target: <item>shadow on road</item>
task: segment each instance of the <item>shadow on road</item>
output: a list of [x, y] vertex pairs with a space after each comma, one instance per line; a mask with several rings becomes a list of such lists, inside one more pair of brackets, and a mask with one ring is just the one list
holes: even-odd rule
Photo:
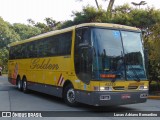
[[[102, 106], [104, 107], [100, 106], [93, 106], [80, 103], [76, 103], [78, 104], [74, 107], [82, 109], [85, 111], [96, 112], [116, 112], [131, 111], [136, 111], [136, 109], [132, 109], [127, 107], [121, 106], [104, 106], [106, 107]], [[42, 93], [34, 91], [31, 91], [30, 89], [29, 94], [31, 94], [37, 97], [38, 98], [53, 102], [59, 104], [61, 104], [67, 106], [64, 102], [65, 101], [61, 98], [57, 97]]]
[[[123, 106], [112, 106], [100, 107], [92, 106], [84, 104], [78, 103], [76, 107], [73, 107], [73, 109], [69, 109], [69, 110], [73, 110], [74, 108], [78, 108], [78, 110], [83, 111], [94, 112], [92, 113], [97, 112], [105, 113], [116, 112], [131, 111], [136, 111], [136, 109], [130, 108], [126, 106], [127, 107]], [[29, 96], [27, 97], [33, 96], [42, 100], [51, 102], [51, 103], [53, 102], [55, 104], [60, 104], [60, 105], [68, 107], [64, 102], [62, 98], [60, 98], [53, 96], [38, 92], [34, 91], [32, 91], [30, 90], [28, 94]], [[0, 84], [0, 91], [10, 91], [8, 92], [16, 91], [15, 94], [17, 94], [17, 92], [22, 92], [20, 91], [14, 86], [7, 82], [9, 81], [5, 80], [5, 81], [3, 80], [1, 78], [0, 82], [2, 83], [2, 81], [3, 81], [3, 84]], [[65, 109], [64, 110], [65, 112]]]

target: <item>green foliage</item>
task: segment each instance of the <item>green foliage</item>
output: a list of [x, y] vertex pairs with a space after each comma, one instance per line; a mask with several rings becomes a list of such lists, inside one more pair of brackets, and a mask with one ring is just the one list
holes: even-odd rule
[[112, 14], [113, 18], [112, 16], [111, 21], [113, 23], [125, 25], [130, 25], [130, 27], [132, 23], [131, 22], [133, 18], [131, 16], [130, 18], [132, 9], [128, 4], [124, 4], [123, 6], [118, 6], [114, 8], [116, 9], [113, 9], [113, 16]]
[[0, 16], [0, 66], [4, 67], [3, 68], [3, 70], [7, 70], [8, 54], [8, 44], [12, 42], [14, 42], [20, 40], [20, 38], [18, 34], [11, 28], [9, 23], [5, 22]]
[[151, 34], [149, 35], [147, 40], [146, 41], [148, 46], [149, 54], [149, 74], [150, 72], [149, 76], [151, 80], [154, 80], [159, 81], [160, 79], [160, 23], [156, 23], [153, 27], [150, 28], [150, 32]]
[[8, 67], [7, 69], [8, 57], [8, 53], [9, 55], [8, 49], [6, 49], [5, 47], [2, 49], [0, 49], [0, 66], [2, 66], [3, 70], [3, 71], [7, 71]]
[[1, 48], [6, 47], [9, 43], [14, 42], [20, 40], [20, 38], [18, 34], [12, 29], [11, 29], [9, 24], [6, 22], [0, 17], [0, 49], [3, 49]]
[[19, 34], [19, 35], [21, 39], [22, 40], [27, 39], [33, 36], [35, 36], [41, 33], [41, 30], [36, 27], [28, 25], [21, 24], [19, 23], [15, 23], [15, 25], [14, 23], [12, 27], [14, 31], [18, 34]]
[[115, 7], [114, 11], [113, 9], [113, 13], [112, 22], [115, 23], [122, 24], [124, 25], [135, 26], [142, 29], [147, 29], [151, 27], [159, 21], [160, 21], [160, 10], [157, 10], [153, 8], [140, 9], [136, 9], [131, 7], [127, 4], [123, 4], [125, 5]]
[[57, 22], [51, 18], [45, 18], [45, 23], [37, 22], [37, 23], [33, 20], [32, 19], [28, 19], [29, 24], [30, 24], [35, 27], [39, 29], [41, 32], [42, 33], [44, 33], [58, 29], [61, 25], [61, 22]]
[[106, 11], [101, 8], [98, 10], [95, 8], [91, 6], [89, 6], [83, 7], [82, 11], [80, 12], [73, 12], [73, 14], [72, 16], [74, 17], [73, 21], [69, 20], [70, 21], [65, 21], [61, 26], [61, 28], [68, 27], [73, 25], [82, 24], [80, 23], [95, 22], [114, 23], [119, 24], [133, 26], [140, 28], [144, 30], [146, 30], [151, 27], [159, 21], [160, 21], [160, 10], [157, 10], [154, 8], [139, 9], [130, 7], [128, 4], [123, 4], [125, 5], [115, 7], [112, 11], [112, 18], [108, 18], [107, 15], [107, 11]]
[[140, 28], [149, 28], [153, 26], [155, 23], [156, 25], [156, 22], [160, 21], [160, 17], [159, 14], [160, 16], [160, 11], [158, 10], [153, 9], [155, 8], [148, 8], [146, 9], [135, 9], [132, 11], [132, 15], [131, 16], [133, 19], [132, 23], [134, 26], [138, 26]]
[[83, 7], [82, 12], [73, 12], [74, 19], [73, 22], [75, 24], [85, 23], [94, 22], [102, 22], [106, 21], [107, 17], [106, 15], [106, 11], [105, 11], [101, 9], [97, 10], [96, 8], [89, 6], [85, 7]]
[[27, 25], [17, 23], [12, 25], [6, 22], [1, 18], [0, 19], [0, 66], [3, 66], [3, 70], [6, 71], [7, 71], [8, 54], [8, 44], [10, 44], [10, 43], [18, 41], [29, 38], [30, 37], [34, 36], [41, 33], [41, 32], [38, 28]]
[[74, 22], [70, 20], [66, 21], [62, 24], [58, 26], [58, 29], [60, 29], [72, 26], [74, 25]]
[[87, 5], [89, 6], [83, 7], [83, 8], [81, 12], [78, 12], [76, 11], [71, 14], [73, 14], [72, 16], [74, 17], [73, 21], [69, 20], [64, 22], [64, 23], [59, 26], [59, 30], [61, 28], [63, 28], [79, 24], [83, 23], [98, 22], [106, 22], [107, 20], [107, 12], [101, 8], [100, 7], [98, 11], [95, 7], [94, 7]]
[[[157, 93], [160, 93], [158, 91], [160, 91], [160, 82], [159, 83], [155, 81], [153, 81], [150, 83], [149, 89], [151, 94], [157, 94], [154, 92], [157, 91]], [[157, 95], [158, 95], [158, 94]]]

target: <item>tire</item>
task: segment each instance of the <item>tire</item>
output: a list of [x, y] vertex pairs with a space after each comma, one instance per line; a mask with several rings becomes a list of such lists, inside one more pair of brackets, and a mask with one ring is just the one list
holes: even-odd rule
[[22, 84], [22, 89], [24, 93], [28, 93], [27, 82], [26, 78], [23, 78], [23, 83], [22, 81], [23, 86]]
[[75, 100], [76, 96], [75, 95], [75, 91], [72, 85], [70, 84], [68, 85], [64, 88], [64, 95], [63, 95], [65, 103], [70, 106], [76, 106], [76, 101]]
[[22, 91], [22, 83], [20, 79], [18, 77], [17, 82], [17, 86], [18, 90]]

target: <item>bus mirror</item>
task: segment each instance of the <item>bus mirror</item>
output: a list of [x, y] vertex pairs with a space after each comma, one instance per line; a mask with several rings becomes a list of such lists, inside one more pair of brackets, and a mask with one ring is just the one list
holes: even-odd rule
[[79, 46], [81, 49], [89, 48], [90, 46], [88, 42], [82, 42], [84, 43], [80, 43]]

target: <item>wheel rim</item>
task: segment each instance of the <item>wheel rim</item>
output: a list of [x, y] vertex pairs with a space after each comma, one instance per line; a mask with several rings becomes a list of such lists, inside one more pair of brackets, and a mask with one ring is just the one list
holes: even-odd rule
[[20, 89], [21, 88], [21, 84], [19, 79], [18, 84], [18, 89]]
[[73, 103], [75, 102], [75, 93], [73, 89], [69, 89], [67, 93], [67, 98], [68, 102]]
[[23, 89], [25, 92], [26, 88], [26, 81], [23, 81]]

